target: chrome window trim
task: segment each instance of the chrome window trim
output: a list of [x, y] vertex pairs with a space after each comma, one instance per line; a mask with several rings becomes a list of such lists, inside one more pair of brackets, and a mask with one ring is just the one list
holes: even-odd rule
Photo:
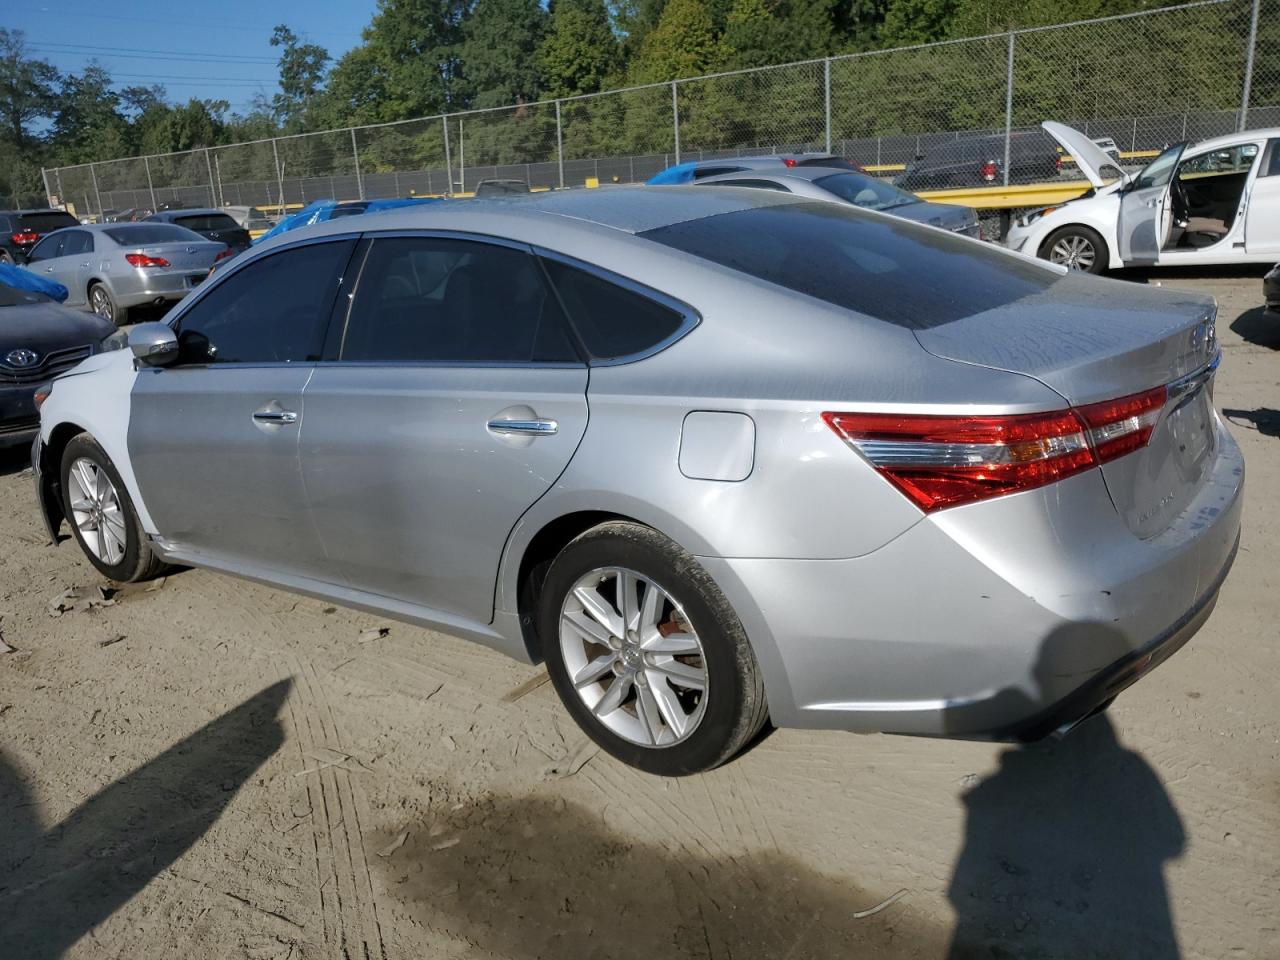
[[[673, 332], [661, 341], [641, 351], [614, 358], [595, 358], [588, 349], [588, 365], [594, 367], [616, 366], [636, 362], [656, 355], [682, 339], [702, 322], [702, 316], [695, 308], [671, 296], [646, 285], [591, 263], [534, 244], [531, 249], [539, 258], [554, 261], [594, 275], [605, 282], [618, 286], [646, 299], [653, 301], [677, 313], [681, 318], [681, 322]], [[565, 313], [569, 323], [573, 326], [573, 318], [566, 307]], [[575, 327], [573, 332], [585, 348], [585, 343]]]

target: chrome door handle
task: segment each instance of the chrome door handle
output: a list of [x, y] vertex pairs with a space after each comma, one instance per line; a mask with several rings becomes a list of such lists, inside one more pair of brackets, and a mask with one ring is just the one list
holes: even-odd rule
[[489, 430], [498, 434], [522, 436], [548, 436], [555, 435], [558, 431], [558, 422], [550, 419], [513, 420], [496, 419], [489, 421], [487, 425]]
[[283, 424], [292, 424], [298, 421], [298, 414], [294, 411], [270, 409], [272, 410], [262, 410], [254, 412], [252, 416], [255, 421], [268, 423]]

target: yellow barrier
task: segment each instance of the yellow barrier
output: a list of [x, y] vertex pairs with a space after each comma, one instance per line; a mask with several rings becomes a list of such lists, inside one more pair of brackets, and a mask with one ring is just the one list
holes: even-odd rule
[[[903, 172], [906, 168], [906, 164], [875, 164], [871, 165], [863, 165], [863, 170], [869, 173], [888, 173]], [[1148, 159], [1157, 156], [1160, 151], [1152, 150], [1143, 150], [1139, 151], [1121, 151], [1119, 155], [1121, 159]], [[1065, 154], [1061, 157], [1063, 162], [1075, 162], [1070, 155]]]
[[1018, 208], [1047, 206], [1065, 202], [1079, 196], [1090, 188], [1089, 184], [1076, 181], [1059, 184], [1046, 183], [923, 191], [915, 191], [924, 200], [959, 204], [977, 209], [998, 210]]

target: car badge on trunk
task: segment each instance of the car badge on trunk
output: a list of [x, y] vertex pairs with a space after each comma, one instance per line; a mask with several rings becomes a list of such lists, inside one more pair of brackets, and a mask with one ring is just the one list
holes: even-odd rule
[[40, 359], [38, 354], [30, 349], [16, 349], [8, 353], [5, 357], [5, 363], [12, 367], [24, 368], [36, 365]]

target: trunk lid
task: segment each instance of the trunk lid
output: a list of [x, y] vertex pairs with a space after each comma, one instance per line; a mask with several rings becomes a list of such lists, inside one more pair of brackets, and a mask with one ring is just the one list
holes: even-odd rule
[[1124, 397], [1164, 385], [1172, 388], [1147, 446], [1102, 465], [1102, 473], [1116, 507], [1131, 530], [1143, 539], [1160, 533], [1176, 519], [1203, 484], [1216, 452], [1212, 402], [1212, 366], [1217, 361], [1216, 306], [1209, 297], [1110, 281], [1073, 273], [1042, 291], [999, 307], [915, 332], [923, 348], [940, 357], [1027, 375], [1044, 382], [1074, 407]]
[[[169, 262], [170, 267], [161, 269], [184, 271], [206, 270], [211, 267], [216, 256], [226, 245], [220, 242], [201, 240], [198, 241], [146, 244], [124, 247], [121, 253], [139, 253], [152, 257], [161, 257]], [[142, 268], [153, 271], [158, 268]]]

